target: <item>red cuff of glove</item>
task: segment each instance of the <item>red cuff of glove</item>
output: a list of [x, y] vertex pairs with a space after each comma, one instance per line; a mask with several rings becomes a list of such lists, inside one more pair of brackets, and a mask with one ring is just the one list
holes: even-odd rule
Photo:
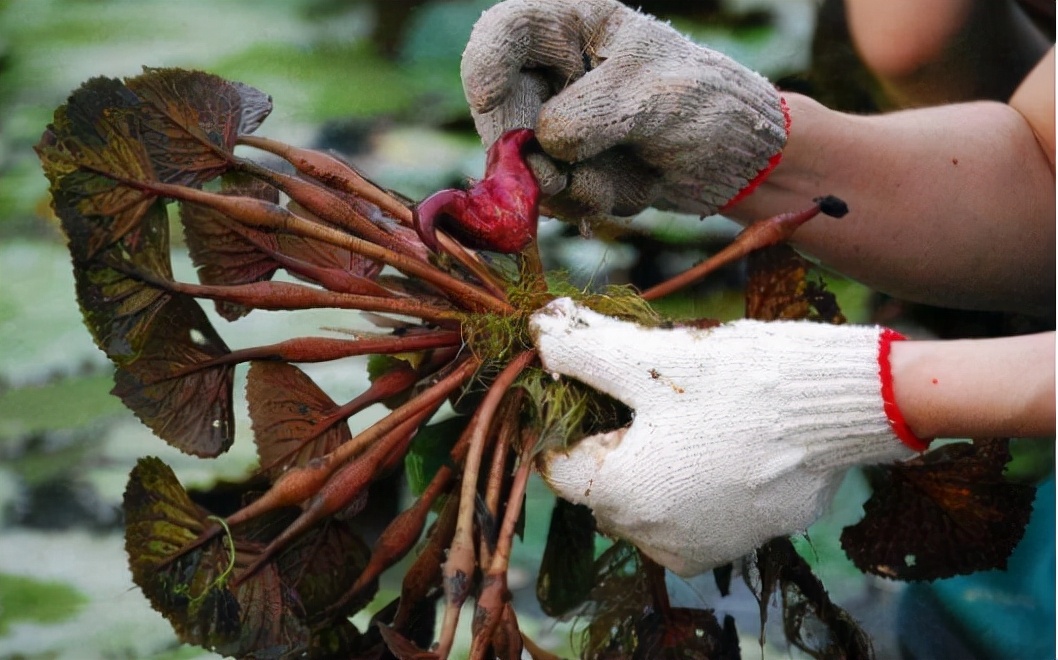
[[[782, 160], [782, 151], [779, 151], [770, 158], [765, 167], [760, 170], [755, 177], [751, 180], [731, 199], [720, 209], [721, 212], [735, 205], [751, 194], [766, 179]], [[783, 115], [785, 132], [787, 137], [789, 136], [791, 124], [791, 118], [788, 105], [784, 97], [780, 96], [780, 107]]]
[[926, 451], [933, 439], [922, 439], [915, 435], [911, 430], [897, 404], [895, 398], [890, 358], [892, 342], [906, 340], [905, 336], [900, 333], [890, 329], [884, 329], [879, 338], [879, 353], [878, 357], [880, 370], [881, 390], [884, 411], [894, 433], [902, 442], [913, 450], [919, 452]]

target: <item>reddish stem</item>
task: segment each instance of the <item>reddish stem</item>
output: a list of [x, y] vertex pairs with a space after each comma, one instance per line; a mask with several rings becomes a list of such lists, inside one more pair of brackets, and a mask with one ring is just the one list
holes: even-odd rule
[[273, 344], [236, 350], [214, 358], [186, 366], [159, 380], [158, 382], [185, 377], [198, 371], [222, 365], [236, 364], [256, 360], [278, 360], [297, 363], [325, 362], [350, 357], [378, 354], [398, 354], [460, 345], [462, 341], [459, 331], [439, 330], [401, 336], [370, 337], [355, 339], [344, 339], [325, 337], [305, 337], [286, 340]]
[[422, 550], [403, 578], [399, 605], [393, 621], [394, 628], [404, 630], [415, 607], [434, 587], [441, 579], [443, 561], [455, 530], [459, 504], [459, 493], [452, 493], [448, 497], [430, 532], [429, 537]]
[[320, 266], [285, 254], [275, 249], [262, 238], [262, 234], [221, 215], [218, 220], [228, 229], [236, 233], [289, 272], [315, 282], [333, 292], [388, 297], [393, 297], [395, 294], [370, 278], [350, 272], [344, 269]]
[[367, 389], [347, 403], [335, 408], [313, 425], [308, 435], [300, 440], [295, 447], [277, 458], [267, 465], [261, 465], [259, 472], [266, 472], [300, 452], [303, 448], [335, 425], [351, 417], [367, 407], [405, 391], [415, 384], [421, 377], [417, 371], [409, 367], [391, 371], [382, 375], [373, 381]]
[[202, 204], [250, 226], [265, 227], [319, 240], [389, 265], [410, 276], [419, 278], [447, 292], [472, 310], [508, 313], [514, 311], [510, 306], [484, 291], [452, 276], [423, 261], [411, 258], [329, 226], [309, 221], [280, 206], [260, 199], [217, 194], [183, 186], [154, 182], [123, 180], [123, 184], [160, 196]]
[[[239, 143], [267, 151], [287, 160], [300, 172], [336, 189], [375, 205], [384, 213], [411, 228], [414, 224], [412, 210], [351, 167], [333, 156], [313, 150], [295, 147], [263, 137], [247, 135], [239, 137]], [[435, 241], [481, 281], [482, 285], [493, 295], [502, 300], [506, 300], [502, 285], [481, 261], [463, 246], [442, 233]]]
[[823, 198], [812, 206], [801, 211], [781, 214], [755, 222], [738, 234], [733, 242], [711, 257], [682, 273], [643, 292], [642, 297], [647, 300], [656, 300], [697, 281], [721, 267], [737, 260], [754, 251], [789, 240], [797, 228], [821, 212], [821, 203], [830, 198]]
[[[283, 473], [262, 496], [226, 518], [225, 523], [232, 527], [279, 508], [298, 505], [312, 497], [324, 486], [335, 469], [359, 454], [407, 420], [420, 415], [427, 409], [434, 410], [453, 392], [470, 379], [480, 365], [479, 361], [472, 357], [465, 360], [445, 376], [424, 391], [318, 461], [292, 468]], [[213, 525], [202, 533], [199, 538], [185, 546], [168, 558], [163, 566], [200, 546], [214, 537], [224, 529], [219, 525]]]
[[239, 160], [240, 169], [284, 192], [292, 199], [313, 214], [327, 222], [350, 230], [353, 234], [394, 251], [402, 253], [413, 258], [418, 258], [417, 253], [392, 235], [374, 224], [348, 202], [332, 192], [310, 181], [270, 170], [252, 161]]
[[511, 597], [506, 580], [514, 535], [521, 512], [527, 484], [532, 465], [531, 454], [531, 443], [526, 443], [527, 449], [523, 449], [520, 458], [520, 463], [514, 477], [495, 551], [484, 578], [484, 584], [477, 605], [475, 617], [476, 629], [474, 633], [470, 655], [471, 660], [484, 658], [496, 628], [500, 621]]
[[244, 571], [230, 582], [233, 588], [252, 575], [290, 542], [307, 531], [319, 521], [344, 509], [352, 500], [360, 495], [374, 479], [383, 465], [394, 455], [401, 455], [406, 451], [416, 429], [432, 415], [440, 403], [434, 405], [400, 423], [359, 457], [346, 464], [328, 479], [324, 485], [310, 498], [302, 513], [276, 537], [266, 547]]
[[352, 167], [333, 156], [318, 151], [296, 147], [264, 137], [252, 135], [243, 135], [238, 137], [238, 143], [260, 149], [274, 154], [286, 160], [300, 172], [321, 181], [327, 185], [341, 191], [361, 198], [379, 207], [383, 212], [407, 226], [412, 225], [412, 211], [387, 192], [364, 177]]
[[143, 275], [141, 279], [160, 288], [198, 298], [223, 301], [262, 310], [281, 311], [329, 308], [388, 313], [411, 316], [433, 322], [458, 321], [463, 315], [456, 310], [430, 306], [414, 299], [385, 297], [335, 292], [295, 283], [267, 281], [227, 285], [207, 285], [165, 280]]
[[459, 515], [453, 541], [443, 569], [445, 597], [445, 608], [437, 652], [442, 657], [447, 657], [450, 652], [461, 606], [469, 594], [474, 574], [475, 558], [473, 535], [473, 520], [478, 478], [482, 456], [493, 418], [501, 401], [522, 371], [537, 357], [535, 351], [525, 351], [513, 359], [498, 375], [475, 412], [463, 436], [469, 438], [467, 459], [462, 478]]

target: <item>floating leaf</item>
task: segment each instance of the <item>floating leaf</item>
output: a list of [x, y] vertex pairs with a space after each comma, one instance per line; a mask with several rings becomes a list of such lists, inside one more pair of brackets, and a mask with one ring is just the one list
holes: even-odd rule
[[841, 545], [855, 564], [863, 571], [901, 580], [933, 580], [985, 570], [1005, 568], [1007, 560], [1021, 538], [1030, 515], [1035, 492], [1032, 486], [1007, 481], [1002, 472], [1010, 458], [1007, 439], [983, 439], [968, 443], [949, 444], [897, 465], [871, 467], [867, 474], [874, 493], [864, 506], [865, 516], [860, 522], [842, 530]]
[[251, 365], [247, 378], [247, 397], [254, 436], [262, 469], [274, 478], [290, 467], [307, 465], [312, 459], [323, 456], [350, 439], [351, 434], [344, 417], [333, 417], [338, 405], [325, 393], [299, 368], [284, 362], [254, 361]]

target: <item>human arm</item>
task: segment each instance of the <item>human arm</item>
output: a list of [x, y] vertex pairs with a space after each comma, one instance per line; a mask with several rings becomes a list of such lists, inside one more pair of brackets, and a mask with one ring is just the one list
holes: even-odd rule
[[[1035, 131], [1015, 106], [993, 102], [977, 102], [859, 117], [832, 111], [803, 96], [789, 94], [791, 132], [780, 164], [749, 197], [724, 213], [743, 222], [783, 212], [822, 192], [837, 194], [848, 203], [850, 211], [842, 220], [810, 223], [797, 232], [793, 245], [834, 269], [886, 293], [914, 301], [964, 308], [1054, 313], [1055, 215], [1054, 178], [1048, 154], [1036, 135], [1047, 136], [1047, 124]], [[1049, 154], [1053, 154], [1053, 84], [1052, 80], [1051, 114]]]

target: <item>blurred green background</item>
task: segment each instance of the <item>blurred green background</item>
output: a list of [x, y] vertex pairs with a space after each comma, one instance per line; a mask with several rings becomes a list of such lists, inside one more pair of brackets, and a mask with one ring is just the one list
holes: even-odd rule
[[[109, 393], [112, 371], [81, 325], [67, 254], [49, 208], [47, 186], [32, 147], [67, 94], [91, 76], [135, 76], [142, 66], [198, 68], [252, 85], [274, 96], [275, 110], [258, 133], [297, 145], [335, 149], [379, 183], [415, 199], [481, 173], [485, 157], [466, 112], [459, 81], [459, 58], [473, 22], [490, 1], [362, 0], [0, 0], [0, 658], [184, 658], [204, 656], [202, 650], [183, 646], [128, 579], [118, 506], [128, 473], [139, 456], [160, 455], [188, 487], [243, 476], [256, 460], [244, 412], [235, 448], [219, 460], [205, 461], [179, 454], [151, 435]], [[678, 217], [649, 211], [626, 228], [636, 239], [604, 242], [580, 237], [575, 229], [547, 220], [541, 230], [549, 265], [569, 269], [578, 281], [619, 282], [632, 277], [656, 278], [689, 265], [733, 235], [733, 225], [722, 219], [689, 223]], [[655, 3], [681, 29], [776, 79], [807, 70], [818, 7], [813, 0], [716, 1], [697, 3]], [[857, 518], [865, 488], [854, 476], [836, 511], [818, 526], [806, 551], [839, 601], [861, 614], [880, 651], [891, 647], [891, 622], [886, 612], [901, 587], [858, 575], [836, 545], [839, 527]], [[533, 585], [552, 499], [537, 482], [530, 489], [529, 524], [510, 575], [523, 628], [546, 647], [569, 653], [570, 626], [545, 619], [534, 606]], [[236, 324], [234, 346], [356, 322], [344, 313], [285, 315], [258, 313]], [[741, 314], [740, 270], [731, 269], [690, 296], [668, 303], [670, 313], [731, 319]], [[346, 366], [309, 370], [328, 392], [355, 392], [367, 380], [363, 369]], [[747, 656], [755, 655], [757, 609], [747, 592], [723, 602], [739, 620]], [[864, 320], [869, 291], [834, 277], [830, 283], [851, 320]], [[714, 605], [714, 588], [705, 583], [679, 581], [672, 588], [685, 603]], [[778, 631], [770, 631], [767, 656], [789, 657]], [[856, 66], [848, 59], [841, 75], [855, 76]], [[189, 280], [194, 274], [186, 263], [176, 273]]]

